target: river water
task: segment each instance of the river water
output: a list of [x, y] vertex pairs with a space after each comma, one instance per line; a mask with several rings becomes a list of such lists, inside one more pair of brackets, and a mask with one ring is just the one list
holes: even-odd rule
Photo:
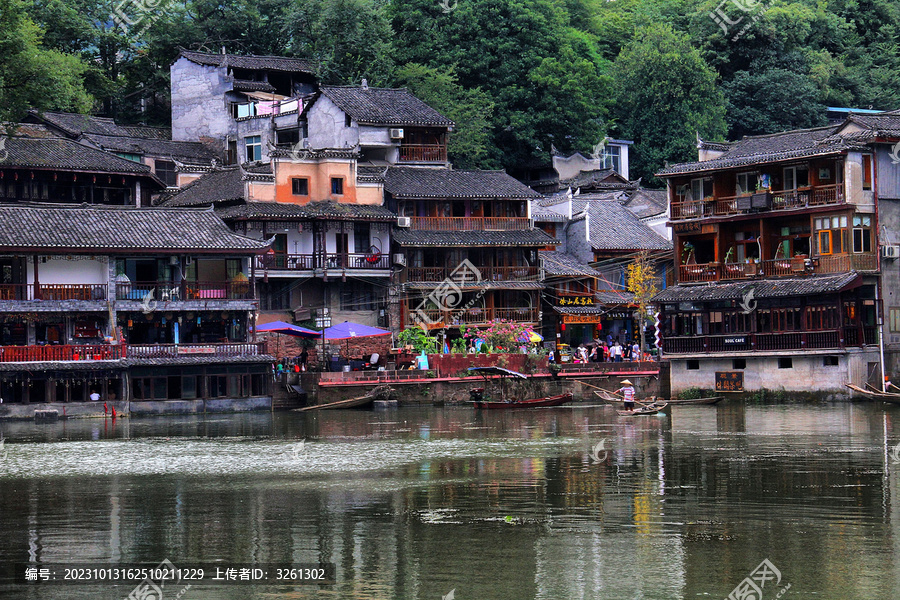
[[478, 412], [460, 407], [144, 419], [84, 420], [54, 424], [0, 423], [4, 440], [0, 463], [0, 598], [121, 600], [133, 592], [136, 583], [26, 583], [14, 565], [171, 563], [176, 566], [333, 564], [335, 583], [318, 585], [193, 582], [167, 582], [163, 597], [190, 599], [451, 599], [460, 600], [725, 598], [747, 579], [762, 587], [762, 598], [887, 599], [900, 597], [900, 409], [871, 404], [755, 405], [724, 403], [720, 406], [674, 407], [665, 415], [622, 419], [609, 407], [580, 405], [543, 410]]

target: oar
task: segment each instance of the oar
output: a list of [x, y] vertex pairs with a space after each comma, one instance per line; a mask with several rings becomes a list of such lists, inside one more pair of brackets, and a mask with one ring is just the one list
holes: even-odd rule
[[[603, 391], [612, 395], [617, 396], [624, 401], [624, 395], [620, 394], [616, 392], [604, 389], [590, 384], [580, 380], [573, 380], [584, 385]], [[655, 402], [655, 396], [654, 399], [650, 403], [646, 403], [635, 400], [634, 399], [634, 403], [643, 406], [652, 406]]]

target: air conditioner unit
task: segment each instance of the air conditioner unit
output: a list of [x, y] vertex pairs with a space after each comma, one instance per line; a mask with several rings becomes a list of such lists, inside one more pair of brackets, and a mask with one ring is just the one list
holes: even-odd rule
[[409, 217], [398, 217], [397, 222], [397, 227], [406, 228], [412, 227], [411, 226], [411, 218]]
[[393, 263], [402, 266], [406, 266], [406, 258], [405, 254], [401, 253], [395, 253], [393, 256]]
[[404, 129], [400, 128], [393, 128], [389, 131], [391, 139], [402, 139], [404, 136]]
[[895, 259], [900, 258], [900, 245], [887, 245], [882, 247], [882, 256], [885, 258]]

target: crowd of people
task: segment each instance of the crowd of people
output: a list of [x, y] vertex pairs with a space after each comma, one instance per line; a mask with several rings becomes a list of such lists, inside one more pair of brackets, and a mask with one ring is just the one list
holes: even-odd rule
[[605, 362], [651, 361], [654, 357], [648, 352], [642, 352], [638, 342], [622, 344], [617, 337], [614, 341], [610, 336], [605, 343], [597, 338], [591, 343], [581, 343], [574, 351], [572, 359], [574, 363]]

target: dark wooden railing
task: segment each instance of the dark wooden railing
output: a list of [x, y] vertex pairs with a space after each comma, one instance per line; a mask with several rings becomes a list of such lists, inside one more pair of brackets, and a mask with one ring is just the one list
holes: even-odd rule
[[273, 270], [304, 270], [325, 269], [352, 269], [383, 270], [390, 269], [390, 255], [378, 253], [350, 253], [344, 254], [335, 253], [331, 254], [270, 254], [257, 257], [257, 268]]
[[171, 358], [187, 356], [211, 356], [224, 358], [248, 356], [256, 356], [265, 354], [265, 342], [248, 343], [235, 342], [233, 343], [186, 344], [159, 344], [137, 345], [129, 344], [127, 352], [129, 358]]
[[811, 274], [827, 274], [846, 273], [852, 270], [861, 271], [877, 271], [879, 267], [878, 255], [874, 253], [816, 256], [809, 258], [804, 256], [767, 260], [754, 263], [717, 263], [687, 264], [679, 266], [679, 282], [692, 282], [726, 280], [737, 280], [758, 277], [794, 277]]
[[433, 231], [502, 231], [527, 230], [532, 228], [532, 222], [529, 218], [509, 217], [411, 217], [411, 229]]
[[119, 345], [34, 345], [32, 346], [0, 346], [0, 362], [46, 362], [92, 360], [117, 360], [126, 356], [125, 346]]
[[788, 350], [821, 349], [836, 349], [877, 343], [877, 332], [876, 327], [848, 327], [832, 330], [797, 332], [759, 333], [741, 333], [722, 335], [667, 337], [663, 338], [663, 351], [669, 354], [698, 354], [753, 351], [766, 352]]
[[715, 281], [719, 279], [720, 268], [718, 263], [705, 263], [701, 264], [690, 264], [680, 265], [679, 272], [679, 282], [711, 281]]
[[[501, 319], [510, 321], [528, 323], [536, 323], [538, 319], [538, 309], [529, 307], [527, 308], [474, 308], [444, 311], [433, 309], [410, 310], [407, 315], [407, 326], [417, 326], [421, 324], [435, 327], [439, 325], [446, 326], [485, 324]], [[420, 315], [425, 317], [420, 321]]]
[[128, 283], [116, 283], [116, 300], [130, 300], [142, 302], [163, 302], [193, 300], [228, 299], [252, 299], [252, 287], [249, 282], [216, 282], [184, 281], [177, 283], [163, 281], [151, 282], [141, 282], [137, 281]]
[[47, 301], [56, 300], [107, 300], [108, 286], [104, 284], [0, 284], [0, 300], [43, 300]]
[[698, 200], [675, 201], [671, 203], [671, 221], [729, 215], [746, 214], [752, 211], [767, 210], [775, 211], [844, 204], [843, 184], [832, 184], [793, 190], [774, 190], [768, 193], [767, 201], [771, 204], [766, 208], [748, 208], [748, 199], [751, 195], [721, 197]]
[[[467, 272], [467, 282], [488, 281], [537, 281], [538, 268], [526, 265], [511, 267], [481, 266], [477, 267], [480, 279], [473, 273]], [[412, 282], [441, 282], [450, 277], [455, 268], [435, 267], [408, 267], [407, 272], [407, 281]]]
[[447, 150], [445, 145], [437, 144], [402, 144], [399, 148], [399, 160], [402, 162], [447, 162]]

